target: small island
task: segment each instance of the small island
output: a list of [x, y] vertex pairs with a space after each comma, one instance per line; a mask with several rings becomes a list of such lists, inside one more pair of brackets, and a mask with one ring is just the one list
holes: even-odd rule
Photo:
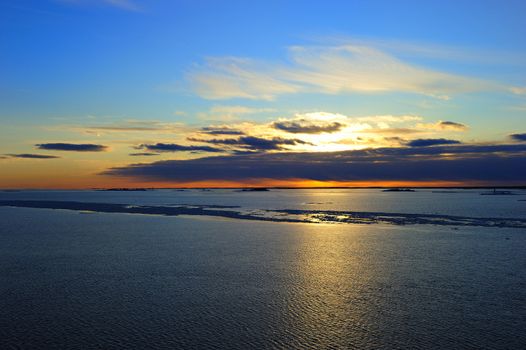
[[241, 189], [241, 192], [265, 192], [270, 191], [268, 190], [270, 189], [261, 187], [257, 187], [255, 188], [245, 188]]
[[493, 191], [489, 191], [480, 193], [480, 195], [514, 195], [516, 194], [511, 191], [505, 190], [498, 190], [494, 188]]
[[415, 190], [408, 188], [388, 188], [390, 189], [385, 189], [381, 191], [383, 192], [415, 192]]

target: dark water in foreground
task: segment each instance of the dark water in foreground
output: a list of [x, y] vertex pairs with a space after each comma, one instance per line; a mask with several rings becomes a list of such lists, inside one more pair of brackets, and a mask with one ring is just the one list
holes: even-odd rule
[[426, 225], [397, 226], [385, 225], [282, 223], [227, 219], [98, 213], [82, 214], [75, 211], [0, 207], [0, 349], [47, 349], [51, 348], [100, 349], [141, 348], [179, 349], [235, 349], [264, 348], [293, 349], [524, 349], [526, 342], [526, 230], [518, 228], [459, 227]]

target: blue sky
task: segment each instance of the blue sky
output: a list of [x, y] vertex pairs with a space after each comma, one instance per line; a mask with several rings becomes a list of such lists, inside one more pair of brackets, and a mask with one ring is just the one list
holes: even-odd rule
[[[143, 118], [168, 118], [175, 109], [197, 110], [211, 103], [202, 100], [185, 90], [185, 73], [206, 57], [235, 56], [278, 62], [286, 60], [286, 47], [320, 42], [335, 37], [408, 42], [424, 45], [439, 45], [473, 51], [482, 55], [526, 55], [526, 29], [522, 22], [526, 4], [521, 1], [331, 1], [324, 2], [285, 1], [135, 1], [138, 12], [99, 1], [17, 1], [2, 1], [2, 97], [2, 113], [5, 117], [18, 116], [38, 119], [44, 117], [92, 114], [133, 116]], [[519, 85], [526, 79], [525, 64], [502, 63], [446, 62], [433, 62], [433, 67], [444, 68], [457, 73], [473, 74]], [[291, 109], [316, 108], [297, 101], [298, 107], [289, 103]], [[320, 98], [318, 104], [325, 105], [339, 99]], [[286, 107], [287, 101], [277, 101]], [[502, 103], [508, 102], [504, 95]]]
[[[91, 133], [70, 133], [71, 129], [105, 126], [126, 128], [129, 123], [172, 123], [182, 128], [196, 128], [222, 124], [238, 127], [242, 123], [270, 123], [281, 118], [294, 118], [311, 113], [330, 113], [355, 118], [378, 116], [418, 116], [420, 127], [450, 120], [468, 127], [453, 136], [463, 142], [504, 142], [509, 134], [526, 132], [526, 27], [523, 23], [526, 3], [519, 1], [281, 1], [39, 0], [5, 0], [0, 2], [0, 118], [4, 127], [2, 153], [32, 152], [37, 142], [130, 143], [130, 148], [141, 144], [171, 141], [169, 136], [159, 139], [100, 134], [96, 140]], [[115, 161], [118, 166], [126, 163], [123, 152]], [[446, 135], [422, 135], [417, 137], [451, 137]], [[186, 141], [174, 136], [178, 143]]]

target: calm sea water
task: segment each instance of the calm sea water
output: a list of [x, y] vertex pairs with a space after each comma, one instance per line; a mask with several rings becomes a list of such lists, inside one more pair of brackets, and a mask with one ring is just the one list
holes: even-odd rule
[[[524, 349], [526, 344], [526, 231], [522, 229], [416, 225], [412, 226], [278, 223], [198, 217], [181, 217], [96, 213], [88, 214], [62, 210], [0, 207], [0, 349], [111, 349], [134, 348], [185, 349], [249, 349], [253, 348], [310, 349]], [[387, 193], [376, 190], [285, 190], [257, 193], [226, 190], [184, 192], [165, 190], [152, 192], [38, 191], [0, 193], [0, 199], [18, 199], [121, 203], [151, 205], [195, 204], [238, 205], [244, 208], [275, 209], [325, 209], [437, 214], [485, 217], [526, 217], [526, 196], [479, 196], [480, 191]]]

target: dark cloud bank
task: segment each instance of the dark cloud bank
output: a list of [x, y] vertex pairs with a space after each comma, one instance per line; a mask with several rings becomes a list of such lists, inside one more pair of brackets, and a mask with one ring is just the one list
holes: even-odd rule
[[38, 144], [35, 146], [39, 149], [48, 150], [64, 151], [85, 152], [101, 152], [107, 150], [107, 146], [95, 144], [83, 144], [61, 143], [45, 143], [43, 144]]
[[274, 179], [306, 179], [324, 181], [475, 181], [502, 182], [524, 182], [526, 178], [526, 144], [511, 144], [509, 145], [447, 145], [428, 147], [412, 147], [386, 148], [324, 153], [294, 153], [290, 152], [272, 153], [243, 154], [202, 158], [189, 160], [177, 160], [161, 161], [148, 164], [135, 164], [124, 167], [108, 169], [104, 175], [131, 177], [154, 181], [178, 181], [227, 180], [238, 181], [261, 178]]

